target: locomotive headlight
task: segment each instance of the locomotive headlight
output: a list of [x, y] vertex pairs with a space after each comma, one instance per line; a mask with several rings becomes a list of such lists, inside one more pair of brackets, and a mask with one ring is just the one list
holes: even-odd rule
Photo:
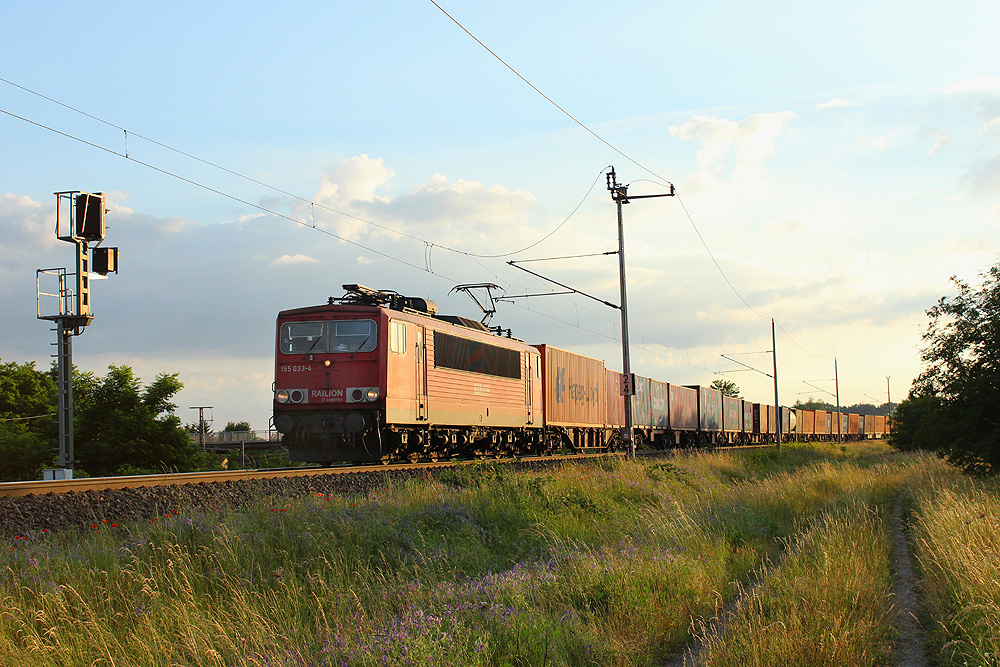
[[275, 400], [280, 403], [287, 403], [290, 397], [288, 391], [283, 389], [275, 391]]
[[368, 390], [366, 397], [368, 401], [376, 401], [379, 397], [379, 390], [376, 388], [372, 388]]

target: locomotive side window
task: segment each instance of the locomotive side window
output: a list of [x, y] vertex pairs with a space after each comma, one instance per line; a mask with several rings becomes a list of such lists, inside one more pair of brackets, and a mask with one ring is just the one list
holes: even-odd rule
[[280, 332], [280, 347], [282, 352], [288, 354], [302, 354], [326, 351], [325, 336], [325, 327], [323, 322], [294, 322], [283, 324]]
[[450, 335], [435, 330], [434, 335], [434, 367], [451, 369], [507, 378], [518, 379], [522, 378], [521, 356], [518, 351]]
[[331, 328], [331, 334], [329, 338], [330, 352], [367, 352], [375, 349], [377, 341], [376, 332], [376, 323], [372, 320], [344, 320], [328, 322]]
[[405, 322], [398, 322], [394, 321], [390, 322], [389, 337], [389, 345], [391, 353], [400, 354], [405, 354], [406, 350], [406, 326]]

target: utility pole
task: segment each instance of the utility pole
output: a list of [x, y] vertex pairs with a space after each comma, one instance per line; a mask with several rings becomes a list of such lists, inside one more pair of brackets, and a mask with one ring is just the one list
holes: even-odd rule
[[775, 426], [776, 446], [776, 452], [781, 452], [782, 434], [782, 415], [779, 401], [776, 353], [775, 320], [772, 317], [772, 348], [773, 370], [776, 422]]
[[204, 409], [211, 409], [215, 406], [192, 406], [188, 409], [195, 409], [199, 410], [199, 445], [201, 450], [204, 451], [205, 424], [204, 417]]
[[886, 375], [887, 387], [887, 391], [888, 413], [887, 417], [891, 417], [892, 411], [892, 406], [889, 379], [890, 381], [890, 376]]
[[615, 169], [612, 167], [607, 175], [607, 188], [617, 206], [617, 223], [618, 229], [620, 282], [622, 346], [623, 352], [623, 381], [622, 392], [624, 396], [625, 418], [625, 426], [623, 436], [628, 457], [635, 458], [635, 448], [632, 435], [633, 429], [632, 405], [631, 397], [636, 392], [630, 368], [629, 335], [627, 308], [625, 256], [623, 226], [622, 205], [630, 203], [630, 199], [637, 199], [675, 196], [674, 186], [671, 184], [669, 193], [649, 195], [638, 195], [630, 198], [627, 191], [628, 186], [617, 183]]
[[837, 426], [838, 444], [842, 444], [842, 421], [841, 408], [839, 394], [839, 376], [837, 364], [837, 360], [835, 357], [835, 384], [837, 407]]

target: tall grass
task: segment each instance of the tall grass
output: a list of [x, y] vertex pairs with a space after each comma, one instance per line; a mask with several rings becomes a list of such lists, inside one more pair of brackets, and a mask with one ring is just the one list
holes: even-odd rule
[[850, 665], [854, 666], [886, 664], [892, 653], [892, 612], [890, 603], [891, 571], [891, 546], [888, 537], [886, 512], [861, 502], [853, 502], [837, 508], [793, 540], [787, 559], [761, 588], [741, 603], [724, 635], [708, 642], [707, 667], [777, 665], [810, 667]]
[[489, 464], [460, 469], [360, 497], [313, 497], [292, 501], [261, 498], [257, 506], [242, 512], [181, 512], [149, 524], [112, 527], [113, 518], [84, 532], [32, 536], [11, 542], [0, 556], [0, 665], [271, 665], [654, 665], [689, 641], [696, 620], [712, 616], [766, 560], [780, 558], [787, 544], [830, 513], [883, 502], [895, 492], [914, 458], [886, 455], [886, 450], [789, 446], [779, 455], [761, 452], [681, 455], [662, 462], [609, 462], [599, 465], [568, 465], [547, 473], [516, 473]]
[[996, 482], [973, 481], [942, 468], [911, 487], [912, 505], [910, 527], [922, 576], [921, 586], [926, 604], [933, 648], [947, 665], [1000, 665], [1000, 488]]

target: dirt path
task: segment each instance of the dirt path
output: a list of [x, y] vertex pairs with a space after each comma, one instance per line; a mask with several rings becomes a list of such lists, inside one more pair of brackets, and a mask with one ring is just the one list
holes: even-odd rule
[[899, 635], [896, 647], [894, 663], [895, 667], [924, 667], [928, 664], [923, 639], [924, 633], [917, 617], [918, 603], [912, 557], [909, 544], [903, 529], [901, 498], [897, 497], [893, 510], [892, 522], [895, 547], [895, 573], [893, 587], [893, 605], [896, 611], [895, 626]]
[[728, 624], [732, 619], [741, 602], [754, 593], [773, 571], [774, 567], [767, 567], [749, 584], [739, 586], [737, 595], [716, 612], [715, 616], [709, 619], [698, 622], [698, 627], [693, 628], [693, 638], [687, 646], [668, 660], [662, 663], [660, 667], [694, 667], [702, 662], [705, 652], [712, 641], [722, 634]]
[[[918, 602], [911, 550], [903, 528], [901, 499], [897, 497], [893, 510], [892, 519], [895, 573], [893, 580], [892, 603], [896, 613], [894, 621], [898, 636], [893, 663], [894, 667], [927, 667], [928, 662], [924, 645], [924, 632], [917, 618]], [[742, 600], [754, 593], [773, 571], [775, 567], [768, 567], [753, 582], [742, 588], [739, 594], [720, 609], [714, 617], [703, 621], [694, 629], [692, 641], [680, 652], [661, 664], [662, 667], [694, 667], [702, 662], [707, 645], [722, 633]]]

